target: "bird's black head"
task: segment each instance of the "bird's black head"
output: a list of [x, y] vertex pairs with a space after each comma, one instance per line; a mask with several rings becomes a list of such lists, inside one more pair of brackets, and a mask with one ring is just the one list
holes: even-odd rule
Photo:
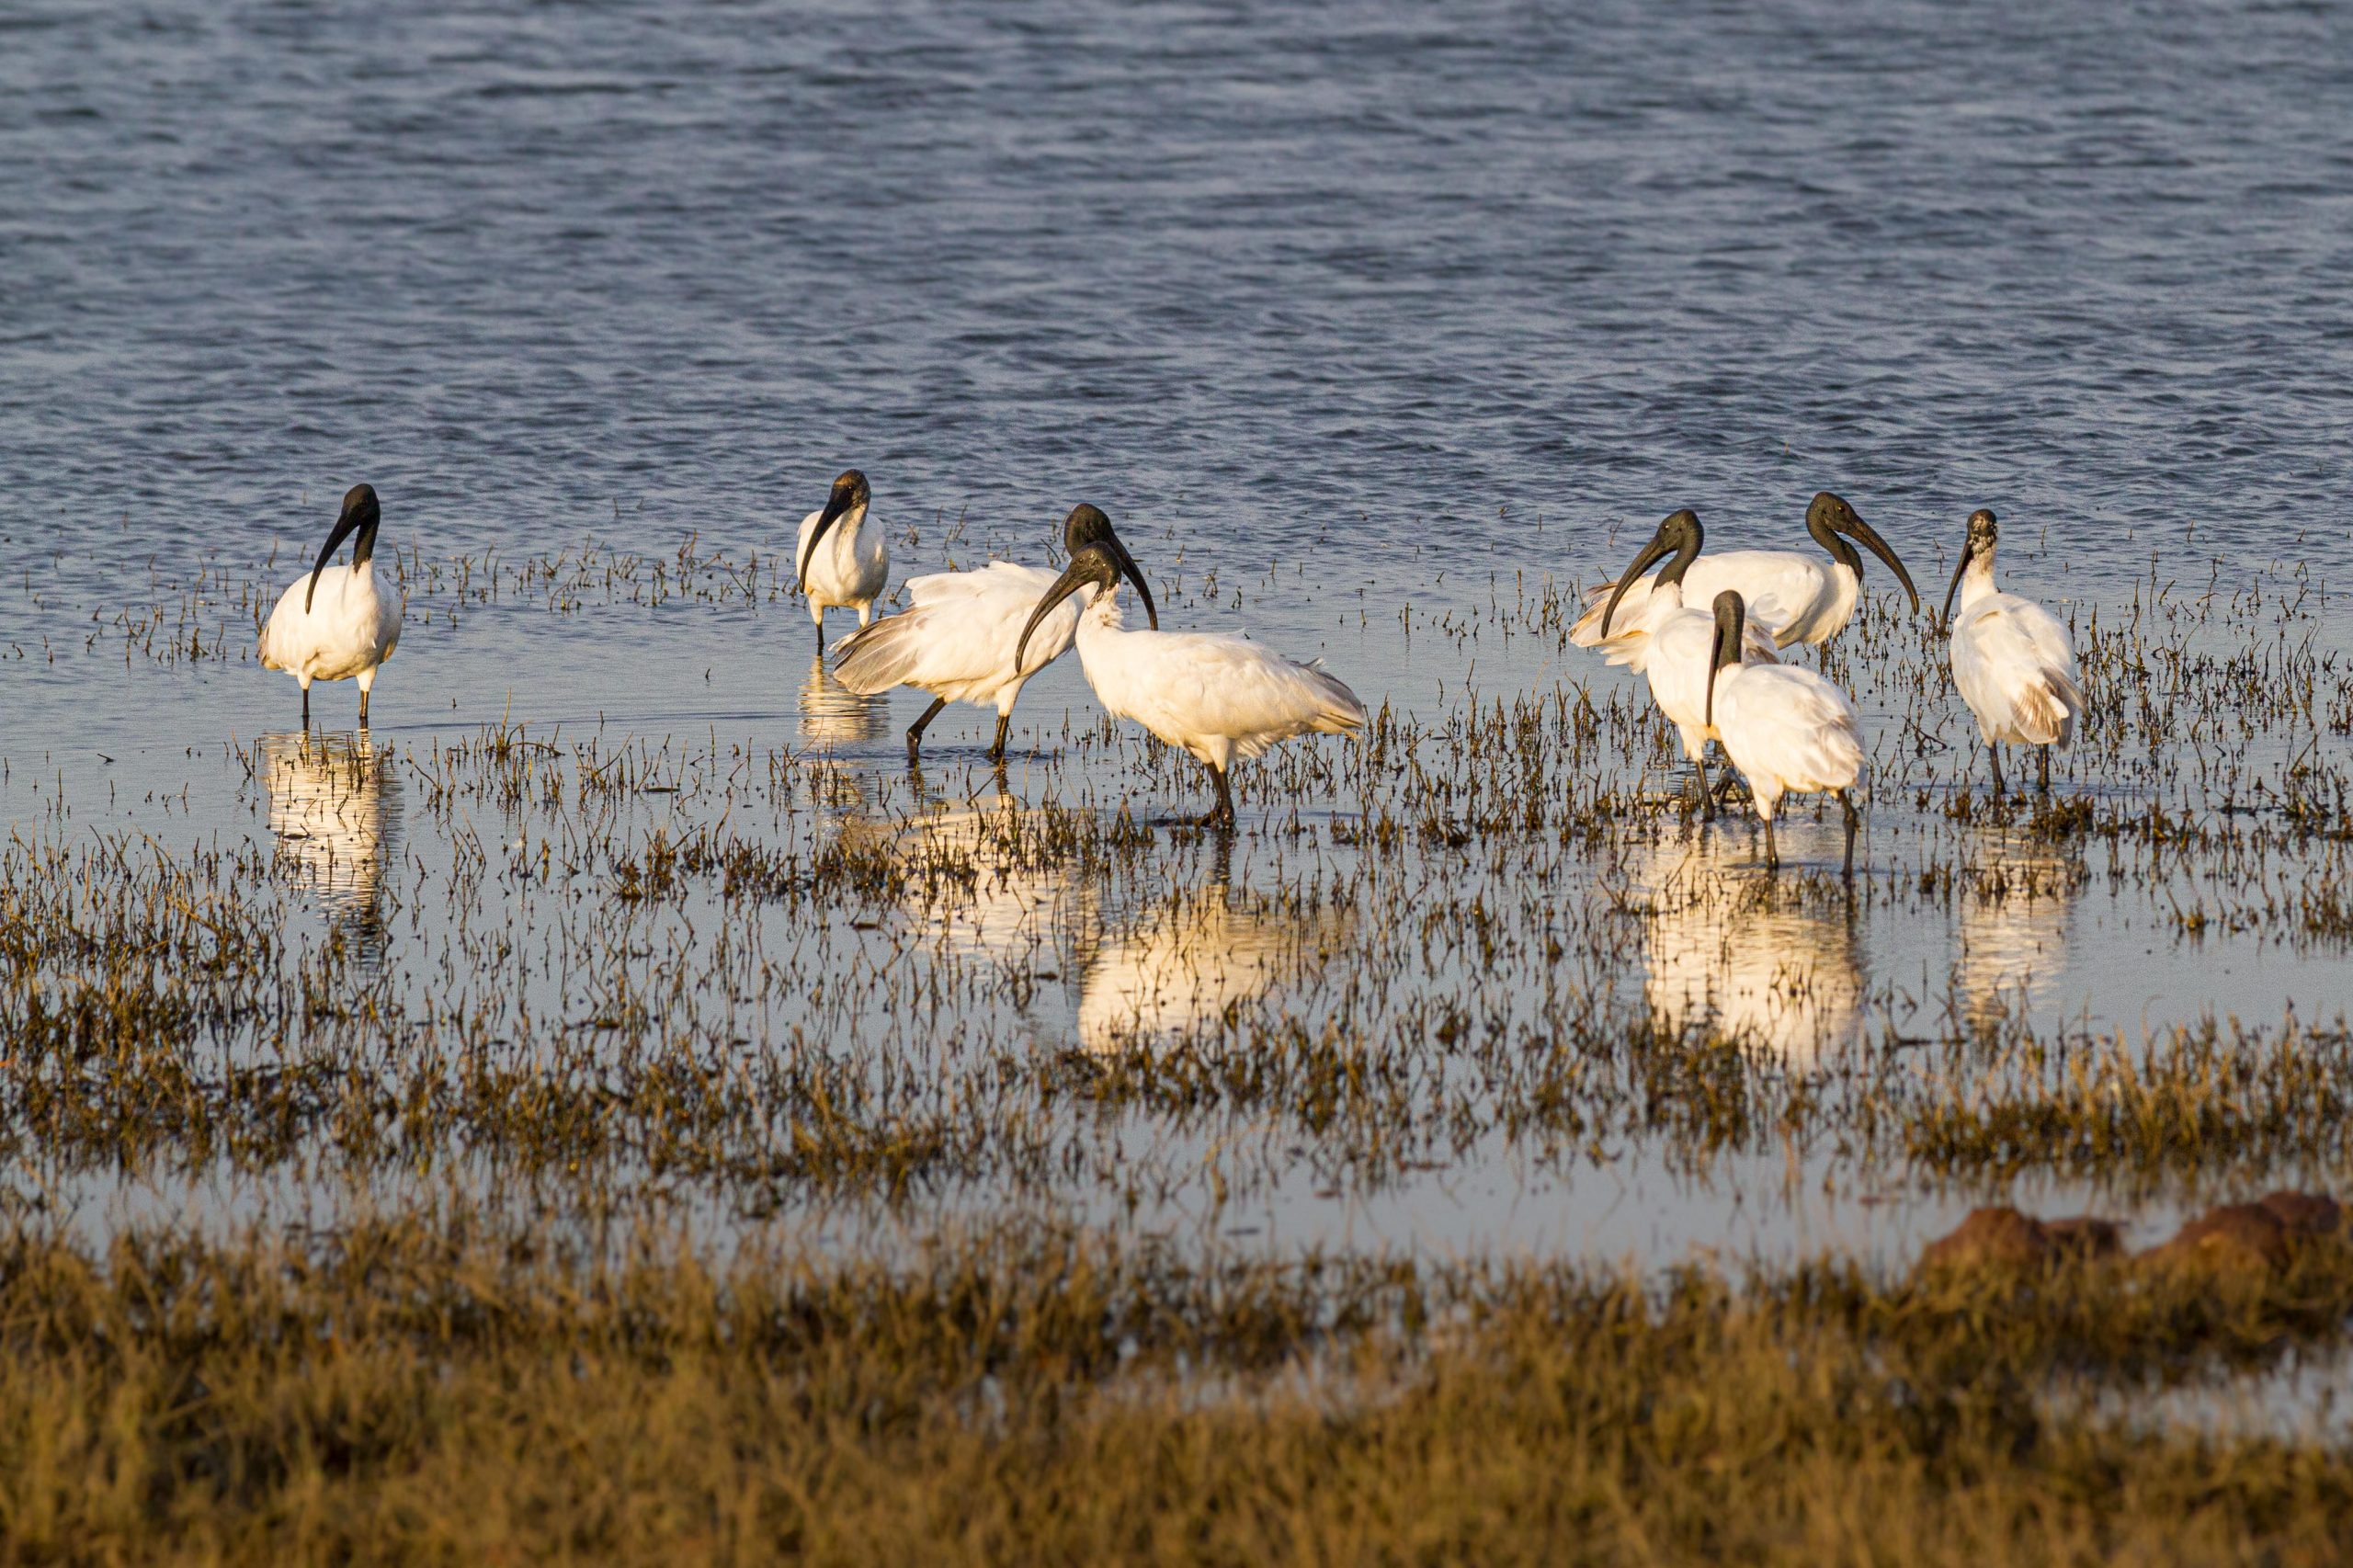
[[1618, 583], [1605, 610], [1601, 632], [1608, 637], [1618, 606], [1631, 586], [1653, 562], [1671, 554], [1674, 559], [1658, 573], [1657, 584], [1678, 583], [1703, 548], [1704, 531], [1695, 510], [1683, 507], [1665, 517]]
[[866, 476], [858, 469], [849, 469], [843, 472], [834, 482], [826, 503], [801, 554], [797, 571], [805, 589], [807, 566], [818, 544], [839, 518], [870, 505], [870, 492]]
[[1101, 541], [1088, 541], [1074, 550], [1064, 571], [1041, 597], [1017, 640], [1014, 666], [1017, 673], [1024, 670], [1027, 646], [1037, 627], [1053, 608], [1082, 586], [1093, 586], [1099, 594], [1116, 588], [1124, 571], [1120, 552], [1115, 554], [1113, 546]]
[[1703, 710], [1703, 724], [1713, 727], [1712, 706], [1716, 677], [1723, 668], [1740, 665], [1744, 657], [1745, 607], [1741, 595], [1728, 588], [1716, 596], [1711, 608], [1715, 623], [1711, 648], [1708, 685]]
[[381, 521], [381, 506], [373, 486], [360, 483], [347, 492], [339, 516], [314, 563], [305, 598], [306, 615], [313, 606], [318, 578], [346, 538], [357, 535], [353, 553], [353, 567], [367, 563], [371, 558]]
[[1907, 571], [1889, 544], [1866, 522], [1844, 498], [1827, 491], [1817, 493], [1807, 509], [1807, 530], [1833, 557], [1861, 575], [1862, 557], [1846, 540], [1850, 538], [1860, 541], [1885, 563], [1906, 590], [1915, 614], [1919, 607], [1917, 592]]
[[1950, 610], [1959, 588], [1972, 562], [1981, 559], [1990, 562], [1997, 542], [1998, 529], [1995, 514], [1989, 508], [1981, 507], [1971, 514], [1967, 521], [1965, 541], [1950, 582], [1939, 619], [1949, 631], [1950, 624]]
[[1158, 630], [1156, 608], [1142, 574], [1113, 528], [1107, 515], [1100, 508], [1083, 503], [1073, 508], [1066, 519], [1064, 543], [1067, 553], [1074, 560], [1082, 551], [1093, 545], [1107, 549], [1117, 561], [1124, 576], [1135, 586], [1147, 613], [1152, 629]]

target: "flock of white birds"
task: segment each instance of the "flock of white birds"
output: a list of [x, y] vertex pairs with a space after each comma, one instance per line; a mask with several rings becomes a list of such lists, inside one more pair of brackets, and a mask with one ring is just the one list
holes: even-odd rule
[[[1063, 572], [1006, 562], [909, 579], [904, 612], [875, 618], [889, 580], [889, 553], [863, 472], [849, 470], [800, 527], [795, 563], [823, 653], [825, 610], [854, 608], [860, 626], [836, 651], [834, 674], [848, 690], [870, 695], [909, 685], [935, 698], [906, 734], [911, 759], [927, 725], [949, 701], [996, 709], [991, 761], [1003, 765], [1011, 712], [1026, 682], [1073, 646], [1103, 708], [1191, 755], [1208, 769], [1217, 801], [1198, 825], [1234, 825], [1230, 767], [1302, 733], [1354, 733], [1368, 722], [1363, 702], [1316, 662], [1300, 664], [1239, 634], [1164, 631], [1143, 574], [1102, 511], [1081, 504], [1066, 518]], [[1824, 492], [1808, 507], [1807, 530], [1825, 554], [1745, 550], [1706, 555], [1700, 520], [1688, 508], [1666, 517], [1619, 580], [1595, 587], [1571, 641], [1642, 675], [1698, 770], [1702, 805], [1712, 815], [1705, 747], [1714, 740], [1745, 783], [1765, 830], [1767, 867], [1779, 865], [1772, 822], [1785, 795], [1827, 792], [1840, 802], [1846, 824], [1845, 873], [1851, 878], [1858, 818], [1849, 792], [1861, 778], [1864, 753], [1853, 701], [1829, 679], [1780, 659], [1791, 645], [1822, 645], [1850, 623], [1859, 598], [1863, 545], [1886, 562], [1918, 608], [1918, 595], [1895, 551], [1840, 497]], [[1975, 511], [1944, 606], [1953, 680], [1976, 718], [2001, 791], [2000, 745], [2036, 747], [2046, 789], [2049, 748], [2070, 743], [2085, 706], [2078, 665], [2064, 628], [2046, 608], [1995, 585], [1995, 516]], [[306, 731], [312, 682], [357, 679], [364, 727], [375, 674], [399, 642], [403, 604], [378, 585], [372, 559], [381, 510], [372, 487], [353, 487], [312, 571], [287, 589], [261, 630], [260, 660], [301, 682]], [[1150, 627], [1127, 627], [1119, 598], [1132, 585]], [[329, 564], [347, 538], [355, 540], [349, 566]]]

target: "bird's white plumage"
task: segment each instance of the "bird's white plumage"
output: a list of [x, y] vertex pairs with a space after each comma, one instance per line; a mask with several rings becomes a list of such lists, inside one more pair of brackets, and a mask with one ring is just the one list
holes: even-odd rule
[[872, 604], [882, 596], [888, 582], [889, 552], [881, 528], [870, 518], [870, 507], [860, 504], [838, 517], [812, 553], [808, 540], [824, 515], [824, 508], [810, 513], [800, 525], [795, 546], [795, 562], [807, 556], [808, 562], [802, 585], [812, 619], [822, 630], [824, 610], [835, 607], [855, 608], [862, 628], [870, 622]]
[[2071, 742], [2085, 704], [2078, 665], [2063, 626], [2040, 605], [1995, 587], [1990, 552], [1972, 561], [1962, 582], [1961, 611], [1953, 622], [1949, 658], [1957, 687], [1975, 716], [1985, 743], [2065, 746]]
[[294, 674], [306, 694], [313, 681], [357, 678], [363, 694], [371, 688], [376, 670], [394, 653], [400, 636], [404, 603], [381, 592], [372, 560], [356, 566], [333, 565], [319, 572], [314, 596], [308, 573], [285, 591], [262, 629], [257, 648], [263, 667]]
[[[1859, 577], [1852, 567], [1833, 559], [1797, 551], [1745, 550], [1699, 554], [1685, 573], [1679, 604], [1707, 605], [1726, 589], [1741, 593], [1750, 624], [1763, 623], [1777, 646], [1821, 643], [1845, 628], [1851, 619], [1859, 597]], [[1631, 615], [1638, 619], [1656, 594], [1657, 574], [1654, 571], [1631, 584], [1613, 618], [1609, 639], [1602, 636], [1603, 615], [1616, 585], [1608, 583], [1587, 590], [1587, 609], [1571, 628], [1571, 642], [1579, 647], [1596, 647], [1615, 641]]]
[[1081, 609], [1072, 599], [1056, 605], [1031, 633], [1023, 655], [1027, 667], [1017, 674], [1013, 658], [1023, 630], [1040, 599], [1057, 579], [1055, 572], [995, 561], [982, 570], [930, 574], [911, 579], [904, 585], [912, 602], [908, 610], [879, 619], [847, 638], [836, 654], [835, 675], [849, 690], [874, 695], [901, 685], [915, 686], [949, 701], [995, 706], [1000, 716], [1009, 715], [1026, 681], [1071, 647]]
[[1274, 744], [1307, 733], [1350, 733], [1367, 722], [1367, 710], [1347, 686], [1317, 666], [1299, 664], [1256, 642], [1234, 635], [1123, 630], [1117, 588], [1097, 591], [1077, 624], [1075, 642], [1088, 682], [1107, 711], [1139, 722], [1157, 737], [1224, 773], [1234, 757], [1255, 758]]
[[1745, 663], [1725, 667], [1717, 675], [1714, 699], [1715, 732], [1732, 762], [1748, 784], [1758, 816], [1769, 822], [1781, 795], [1849, 789], [1860, 778], [1863, 753], [1857, 713], [1843, 690], [1818, 675], [1797, 666]]
[[[1688, 760], [1699, 761], [1705, 744], [1715, 733], [1706, 722], [1707, 679], [1714, 633], [1713, 615], [1685, 606], [1683, 586], [1671, 581], [1648, 596], [1630, 622], [1623, 604], [1612, 623], [1612, 638], [1599, 645], [1610, 664], [1636, 670], [1646, 676], [1655, 702], [1678, 731]], [[1776, 648], [1768, 633], [1752, 619], [1745, 622], [1744, 656], [1765, 665], [1778, 662]]]

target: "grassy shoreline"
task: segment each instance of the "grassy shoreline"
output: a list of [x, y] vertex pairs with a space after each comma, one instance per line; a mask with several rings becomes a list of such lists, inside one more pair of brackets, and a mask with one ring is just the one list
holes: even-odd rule
[[937, 1242], [910, 1267], [747, 1255], [720, 1272], [651, 1239], [623, 1262], [583, 1265], [476, 1218], [406, 1216], [302, 1248], [264, 1233], [212, 1243], [148, 1232], [105, 1253], [21, 1232], [0, 1247], [0, 1529], [12, 1558], [119, 1561], [450, 1560], [1328, 1561], [2330, 1561], [2353, 1525], [2353, 1455], [2339, 1439], [2156, 1425], [2055, 1390], [2094, 1388], [2123, 1396], [2334, 1349], [2353, 1310], [2353, 1251], [2331, 1237], [2275, 1272], [2178, 1274], [2091, 1262], [1877, 1281], [1848, 1264], [1809, 1264], [1738, 1284], [1694, 1271], [1659, 1281], [1565, 1263], [1438, 1268], [1359, 1260], [1201, 1267], [1084, 1233], [1024, 1229]]

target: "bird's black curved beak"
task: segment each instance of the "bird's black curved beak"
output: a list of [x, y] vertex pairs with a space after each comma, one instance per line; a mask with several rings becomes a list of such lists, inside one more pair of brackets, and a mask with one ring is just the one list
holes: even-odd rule
[[1135, 587], [1147, 613], [1151, 628], [1157, 631], [1158, 627], [1156, 608], [1142, 573], [1122, 542], [1114, 533], [1105, 540], [1120, 570]]
[[1651, 564], [1673, 552], [1675, 545], [1669, 540], [1665, 525], [1662, 524], [1660, 528], [1645, 545], [1618, 582], [1606, 608], [1601, 633], [1607, 638], [1617, 608], [1631, 586]]
[[362, 484], [347, 494], [337, 520], [314, 563], [305, 596], [305, 615], [312, 613], [319, 577], [345, 540], [357, 532], [359, 536], [352, 559], [355, 568], [369, 560], [381, 511], [373, 489]]
[[1041, 597], [1024, 628], [1016, 647], [1015, 674], [1023, 673], [1027, 644], [1038, 625], [1059, 603], [1084, 585], [1117, 582], [1118, 564], [1098, 546], [1090, 546], [1074, 556], [1065, 570]]
[[807, 566], [817, 546], [836, 520], [859, 504], [859, 492], [856, 486], [837, 483], [829, 494], [827, 502], [802, 553], [797, 570], [797, 574], [805, 591]]
[[1953, 601], [1973, 555], [1975, 541], [1973, 534], [1965, 540], [1949, 586], [1948, 593], [1938, 618], [1942, 626], [1949, 633], [1950, 627], [1950, 612]]
[[1905, 589], [1910, 598], [1913, 612], [1916, 614], [1920, 607], [1917, 592], [1905, 568], [1890, 545], [1849, 506], [1841, 529], [1866, 546], [1886, 564]]
[[1712, 708], [1717, 676], [1723, 668], [1742, 664], [1745, 631], [1745, 604], [1737, 591], [1728, 589], [1719, 594], [1714, 601], [1715, 628], [1711, 642], [1702, 722], [1707, 728], [1713, 729]]

